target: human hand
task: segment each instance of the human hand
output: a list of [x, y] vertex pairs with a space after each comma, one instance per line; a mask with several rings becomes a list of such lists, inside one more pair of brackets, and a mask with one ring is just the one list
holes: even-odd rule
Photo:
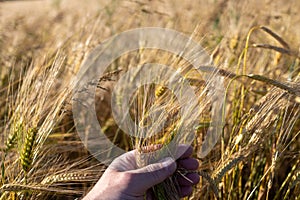
[[[162, 182], [176, 171], [177, 167], [188, 171], [191, 170], [196, 170], [198, 167], [198, 161], [190, 157], [192, 154], [193, 149], [191, 147], [185, 148], [183, 146], [179, 146], [178, 151], [186, 150], [178, 159], [176, 163], [174, 159], [169, 157], [164, 159], [157, 163], [151, 164], [141, 168], [138, 168], [135, 155], [137, 150], [130, 151], [115, 159], [108, 168], [90, 192], [85, 196], [84, 200], [131, 200], [143, 200], [145, 195], [151, 187]], [[192, 192], [192, 186], [199, 182], [199, 177], [197, 173], [190, 173], [184, 176], [179, 176], [177, 180], [180, 187], [180, 197], [189, 196]], [[147, 195], [147, 199], [152, 199], [151, 195]]]

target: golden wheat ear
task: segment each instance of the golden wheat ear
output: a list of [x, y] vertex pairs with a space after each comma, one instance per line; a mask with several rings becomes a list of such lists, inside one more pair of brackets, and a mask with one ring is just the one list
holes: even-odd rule
[[12, 192], [29, 191], [34, 193], [39, 192], [52, 193], [69, 195], [80, 194], [80, 192], [73, 190], [69, 190], [65, 189], [65, 190], [48, 187], [46, 187], [38, 185], [33, 185], [11, 184], [4, 184], [0, 189], [0, 194], [2, 194], [5, 192]]

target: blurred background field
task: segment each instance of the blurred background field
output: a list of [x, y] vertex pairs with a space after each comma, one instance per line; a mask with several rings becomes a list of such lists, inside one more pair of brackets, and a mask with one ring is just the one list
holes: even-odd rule
[[[145, 27], [158, 27], [169, 28], [190, 35], [206, 49], [218, 70], [217, 76], [224, 77], [228, 89], [222, 136], [213, 151], [205, 158], [199, 159], [201, 180], [190, 199], [300, 199], [300, 84], [299, 80], [300, 14], [300, 1], [260, 0], [247, 1], [229, 0], [173, 0], [85, 0], [40, 0], [35, 1], [0, 1], [0, 146], [1, 168], [0, 199], [72, 199], [83, 196], [99, 178], [106, 168], [89, 154], [78, 137], [72, 117], [72, 81], [84, 59], [92, 49], [107, 38], [132, 28]], [[110, 99], [111, 88], [120, 74], [112, 73], [99, 85], [105, 89], [98, 88], [96, 107], [99, 121], [103, 130], [114, 143], [127, 150], [134, 148], [127, 135], [120, 132], [111, 116]], [[132, 65], [154, 61], [162, 63], [172, 63], [168, 55], [161, 56], [160, 52], [148, 50], [142, 53], [138, 51], [121, 57], [111, 64], [113, 69], [127, 69]], [[199, 128], [195, 130], [196, 138], [193, 144], [196, 158], [207, 128], [204, 124], [211, 119], [199, 119]]]

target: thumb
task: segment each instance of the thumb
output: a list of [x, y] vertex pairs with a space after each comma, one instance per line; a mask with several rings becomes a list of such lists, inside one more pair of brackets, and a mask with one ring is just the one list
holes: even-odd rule
[[134, 177], [135, 181], [134, 179], [135, 185], [139, 188], [135, 188], [140, 191], [144, 191], [144, 192], [153, 186], [164, 181], [167, 178], [173, 174], [177, 168], [175, 160], [170, 157], [168, 157], [164, 159], [157, 163], [151, 164], [139, 169], [131, 171], [135, 174]]

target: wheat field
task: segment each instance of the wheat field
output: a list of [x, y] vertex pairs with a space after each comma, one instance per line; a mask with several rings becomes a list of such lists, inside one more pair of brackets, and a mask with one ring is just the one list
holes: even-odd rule
[[[0, 1], [0, 166], [1, 172], [0, 199], [71, 199], [80, 198], [86, 194], [101, 176], [107, 166], [92, 156], [79, 137], [75, 126], [72, 111], [74, 79], [84, 61], [92, 50], [102, 42], [116, 34], [135, 28], [150, 27], [158, 27], [172, 29], [190, 36], [194, 40], [200, 43], [208, 54], [213, 65], [206, 69], [214, 71], [214, 76], [224, 81], [225, 91], [223, 125], [220, 129], [221, 136], [211, 152], [202, 159], [199, 154], [204, 137], [210, 126], [212, 116], [204, 114], [210, 109], [209, 101], [202, 105], [193, 139], [194, 157], [198, 159], [200, 180], [192, 195], [184, 199], [300, 199], [300, 19], [300, 1], [260, 0], [247, 1], [229, 0], [119, 0], [49, 0], [23, 1]], [[189, 65], [182, 59], [158, 50], [140, 49], [117, 58], [110, 66], [106, 74], [98, 79], [95, 100], [95, 107], [98, 120], [102, 130], [112, 143], [127, 151], [149, 143], [162, 144], [170, 142], [180, 120], [177, 118], [178, 106], [170, 91], [161, 86], [153, 85], [136, 92], [131, 107], [131, 114], [136, 120], [144, 122], [143, 102], [147, 102], [154, 98], [154, 105], [164, 105], [170, 114], [170, 119], [164, 132], [150, 140], [138, 141], [120, 130], [112, 116], [111, 99], [112, 87], [125, 71], [135, 66], [152, 62], [181, 67], [184, 75], [190, 74]], [[203, 81], [197, 76], [189, 77], [197, 94], [203, 94]]]

